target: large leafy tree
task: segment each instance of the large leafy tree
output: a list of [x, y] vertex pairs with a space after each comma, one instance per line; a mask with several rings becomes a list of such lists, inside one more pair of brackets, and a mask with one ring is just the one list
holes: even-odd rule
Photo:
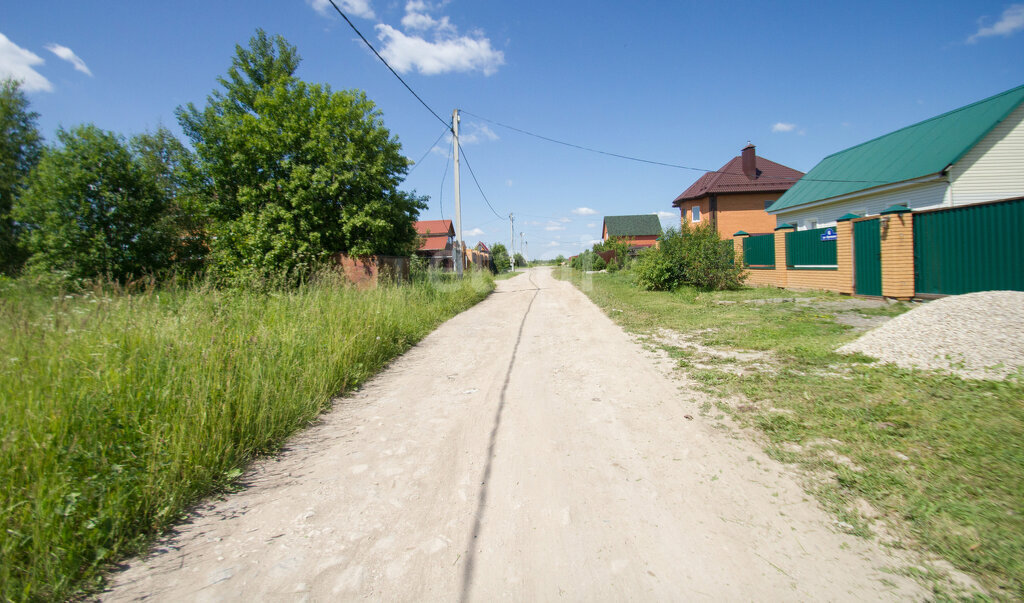
[[168, 201], [153, 176], [130, 151], [126, 143], [117, 135], [88, 124], [68, 131], [57, 131], [58, 145], [45, 151], [41, 160], [30, 176], [27, 189], [14, 206], [14, 217], [24, 230], [23, 240], [30, 254], [29, 265], [32, 269], [59, 273], [75, 279], [104, 277], [121, 280], [159, 272], [170, 265], [175, 233], [167, 227], [166, 212]]
[[191, 104], [177, 110], [178, 119], [193, 144], [197, 157], [196, 183], [206, 199], [211, 223], [211, 263], [217, 273], [230, 276], [300, 275], [338, 251], [353, 255], [410, 253], [417, 241], [414, 225], [424, 200], [397, 189], [409, 166], [396, 139], [385, 128], [373, 103], [360, 91], [333, 92], [329, 86], [303, 82], [294, 75], [300, 59], [296, 49], [279, 36], [271, 37], [259, 29], [246, 48], [239, 46], [227, 75], [217, 80], [223, 89], [214, 91], [201, 109]]
[[155, 131], [136, 135], [130, 140], [130, 149], [143, 169], [151, 176], [165, 201], [161, 229], [172, 235], [170, 253], [175, 269], [184, 273], [194, 273], [201, 269], [208, 249], [207, 228], [203, 207], [189, 185], [195, 170], [195, 156], [166, 127], [160, 126]]
[[6, 79], [0, 82], [0, 272], [9, 274], [18, 271], [24, 259], [24, 250], [18, 243], [16, 225], [11, 214], [12, 207], [23, 191], [28, 174], [38, 161], [42, 151], [42, 141], [36, 125], [38, 114], [29, 110], [27, 101], [17, 81]]

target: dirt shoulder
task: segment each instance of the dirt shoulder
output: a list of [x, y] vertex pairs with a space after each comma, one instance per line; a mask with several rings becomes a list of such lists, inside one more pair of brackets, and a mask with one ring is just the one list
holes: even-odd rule
[[280, 457], [260, 462], [243, 476], [246, 489], [203, 507], [145, 559], [136, 560], [114, 578], [103, 599], [205, 600], [259, 598], [326, 600], [359, 597], [399, 600], [577, 599], [677, 599], [862, 600], [924, 598], [927, 593], [911, 580], [886, 571], [903, 563], [875, 543], [835, 531], [832, 518], [805, 494], [790, 469], [766, 456], [757, 445], [698, 413], [702, 395], [679, 387], [644, 350], [569, 283], [553, 280], [548, 269], [536, 269], [500, 284], [490, 298], [444, 324], [355, 395], [338, 401], [322, 422], [294, 439]]

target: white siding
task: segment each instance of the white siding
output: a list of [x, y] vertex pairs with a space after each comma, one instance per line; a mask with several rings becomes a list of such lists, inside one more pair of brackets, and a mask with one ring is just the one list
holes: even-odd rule
[[1024, 105], [1021, 105], [950, 169], [951, 186], [947, 193], [946, 201], [948, 205], [956, 206], [1024, 196]]
[[936, 181], [896, 190], [857, 196], [838, 202], [806, 208], [795, 208], [791, 211], [783, 211], [776, 215], [777, 224], [788, 223], [797, 225], [799, 230], [805, 230], [809, 221], [816, 221], [819, 228], [835, 225], [838, 218], [848, 213], [860, 215], [876, 215], [886, 208], [899, 204], [905, 205], [913, 210], [932, 209], [943, 205], [948, 183], [943, 181]]

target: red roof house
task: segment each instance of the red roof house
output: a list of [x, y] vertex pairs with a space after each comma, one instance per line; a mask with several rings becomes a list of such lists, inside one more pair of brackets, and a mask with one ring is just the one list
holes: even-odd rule
[[428, 220], [416, 222], [415, 226], [420, 239], [420, 246], [416, 254], [430, 259], [431, 265], [435, 267], [448, 268], [452, 266], [452, 255], [455, 233], [451, 220]]
[[772, 232], [776, 225], [775, 216], [768, 214], [765, 210], [805, 174], [799, 171], [756, 155], [755, 145], [748, 143], [739, 156], [733, 158], [717, 171], [704, 174], [673, 201], [672, 206], [679, 208], [682, 223], [695, 225], [709, 220], [715, 226], [721, 236], [730, 237], [736, 232], [742, 230], [752, 234]]

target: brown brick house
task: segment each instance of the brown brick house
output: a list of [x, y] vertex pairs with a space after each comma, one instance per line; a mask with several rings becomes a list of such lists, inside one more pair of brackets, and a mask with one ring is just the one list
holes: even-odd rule
[[765, 210], [803, 176], [801, 172], [756, 155], [754, 145], [748, 143], [739, 156], [735, 157], [715, 172], [706, 173], [673, 201], [673, 206], [679, 208], [682, 224], [695, 225], [709, 220], [724, 239], [741, 230], [752, 234], [772, 232], [776, 225], [775, 216], [768, 214]]

